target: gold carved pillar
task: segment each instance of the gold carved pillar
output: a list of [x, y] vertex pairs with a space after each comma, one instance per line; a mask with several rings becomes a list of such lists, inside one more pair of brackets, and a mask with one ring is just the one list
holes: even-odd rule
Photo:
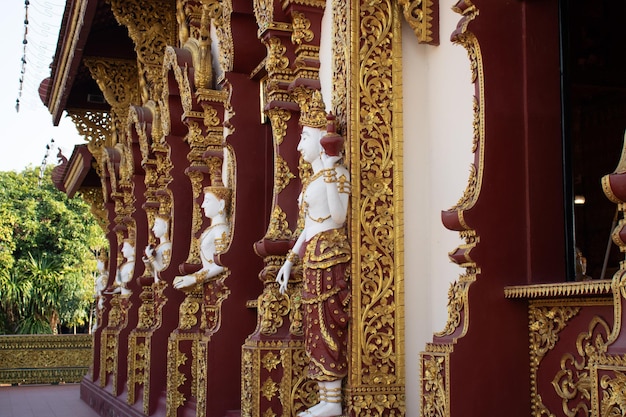
[[247, 340], [243, 348], [242, 416], [293, 415], [317, 402], [316, 384], [307, 380], [304, 370], [308, 363], [303, 349], [300, 298], [302, 273], [299, 264], [293, 268], [287, 293], [281, 294], [275, 281], [276, 275], [298, 234], [298, 214], [297, 199], [301, 189], [301, 182], [296, 179], [308, 175], [308, 170], [300, 161], [297, 145], [300, 137], [299, 104], [310, 98], [313, 91], [319, 90], [319, 46], [321, 19], [325, 1], [306, 2], [288, 1], [280, 4], [281, 11], [272, 1], [258, 0], [254, 4], [260, 38], [267, 48], [267, 55], [263, 69], [266, 75], [263, 81], [264, 113], [271, 125], [274, 151], [274, 178], [273, 201], [269, 226], [263, 239], [256, 243], [255, 250], [263, 258], [265, 266], [259, 275], [264, 285], [263, 293], [258, 297], [258, 323], [256, 331]]
[[349, 229], [352, 252], [351, 270], [350, 367], [345, 387], [348, 414], [352, 416], [366, 415], [375, 409], [377, 415], [405, 415], [404, 315], [403, 284], [403, 197], [401, 39], [399, 6], [397, 2], [373, 2], [365, 0], [350, 1], [347, 33], [352, 35], [349, 42], [348, 81], [347, 148], [350, 154], [352, 186], [350, 225]]
[[[168, 398], [166, 416], [173, 416], [192, 413], [199, 417], [206, 415], [207, 409], [207, 380], [224, 377], [210, 372], [218, 358], [210, 357], [209, 353], [212, 336], [220, 330], [222, 302], [228, 297], [230, 291], [225, 282], [230, 273], [226, 270], [213, 279], [185, 291], [185, 298], [179, 308], [178, 326], [171, 334], [168, 340], [167, 370], [168, 374]], [[222, 172], [224, 154], [223, 131], [223, 121], [227, 97], [226, 92], [200, 88], [196, 93], [196, 98], [201, 110], [189, 109], [184, 112], [182, 119], [189, 130], [184, 140], [189, 146], [187, 157], [189, 164], [185, 171], [192, 190], [191, 201], [192, 209], [191, 236], [187, 259], [180, 269], [181, 274], [193, 274], [203, 267], [200, 253], [201, 235], [211, 227], [210, 221], [202, 215], [202, 204], [204, 197], [203, 187], [212, 186], [223, 187]]]
[[[127, 402], [130, 406], [141, 400], [144, 414], [150, 415], [150, 380], [153, 373], [159, 374], [152, 364], [154, 347], [161, 342], [154, 336], [162, 324], [162, 311], [167, 299], [165, 292], [168, 283], [162, 280], [155, 283], [153, 274], [146, 268], [143, 275], [138, 280], [140, 289], [137, 325], [129, 334], [128, 343], [127, 384], [128, 389]], [[167, 174], [163, 170], [163, 160], [158, 160], [156, 150], [162, 138], [158, 107], [152, 102], [143, 107], [131, 106], [129, 113], [127, 137], [140, 148], [140, 163], [144, 173], [144, 187], [142, 209], [147, 224], [146, 239], [148, 245], [156, 246], [156, 239], [151, 230], [157, 214], [165, 218], [171, 218], [171, 203], [167, 196], [159, 196], [160, 178]], [[143, 257], [143, 248], [139, 247], [137, 251], [137, 262]]]

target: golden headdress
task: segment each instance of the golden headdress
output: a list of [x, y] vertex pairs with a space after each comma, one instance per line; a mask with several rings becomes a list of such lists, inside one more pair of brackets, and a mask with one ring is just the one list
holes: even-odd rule
[[321, 93], [319, 90], [315, 90], [312, 94], [310, 101], [306, 100], [300, 102], [300, 118], [299, 122], [301, 126], [306, 126], [314, 128], [323, 129], [326, 127], [327, 123], [325, 105], [323, 101]]
[[101, 248], [98, 253], [98, 255], [97, 260], [101, 261], [106, 264], [108, 261], [108, 249], [106, 248]]
[[220, 200], [225, 200], [227, 207], [230, 200], [231, 193], [231, 189], [226, 187], [222, 185], [214, 185], [208, 186], [203, 188], [204, 193], [210, 193], [216, 196]]

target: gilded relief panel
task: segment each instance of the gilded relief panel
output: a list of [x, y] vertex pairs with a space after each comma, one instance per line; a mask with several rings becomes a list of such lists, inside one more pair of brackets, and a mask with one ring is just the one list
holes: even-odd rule
[[358, 1], [351, 8], [350, 33], [352, 46], [348, 84], [351, 92], [348, 133], [353, 183], [351, 222], [352, 258], [352, 317], [351, 321], [352, 341], [351, 357], [352, 368], [349, 375], [348, 408], [350, 415], [361, 415], [374, 406], [381, 415], [402, 415], [405, 411], [404, 367], [403, 250], [402, 230], [403, 226], [402, 139], [401, 128], [402, 118], [401, 89], [400, 10], [397, 3], [385, 1], [378, 2]]
[[594, 374], [594, 364], [606, 353], [608, 336], [611, 329], [611, 313], [612, 301], [610, 297], [591, 297], [582, 299], [531, 300], [529, 308], [529, 324], [532, 416], [559, 416], [576, 417], [592, 415], [592, 390], [598, 383]]

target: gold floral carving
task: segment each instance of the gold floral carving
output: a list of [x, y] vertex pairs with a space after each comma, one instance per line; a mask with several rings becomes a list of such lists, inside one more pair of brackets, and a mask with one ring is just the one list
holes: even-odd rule
[[275, 334], [282, 325], [289, 312], [289, 300], [286, 295], [281, 294], [275, 285], [267, 285], [258, 299], [259, 318], [260, 324], [259, 324], [261, 334], [268, 335]]
[[117, 60], [109, 58], [85, 58], [83, 61], [89, 70], [92, 77], [97, 83], [107, 102], [111, 107], [111, 120], [113, 128], [112, 145], [117, 143], [119, 139], [117, 135], [123, 135], [126, 131], [127, 119], [129, 106], [132, 104], [138, 104], [139, 99], [137, 66], [136, 62], [127, 60]]
[[310, 29], [311, 23], [302, 12], [296, 11], [292, 11], [291, 15], [292, 19], [292, 25], [293, 31], [291, 37], [291, 41], [296, 45], [300, 45], [304, 42], [308, 43], [312, 41], [314, 37], [314, 32]]
[[376, 410], [376, 414], [384, 415], [404, 414], [405, 404], [403, 342], [404, 338], [403, 279], [402, 194], [402, 119], [400, 61], [394, 58], [400, 55], [400, 11], [397, 2], [374, 2], [362, 0], [350, 7], [352, 39], [354, 59], [350, 60], [351, 119], [348, 133], [353, 183], [351, 218], [352, 264], [353, 317], [351, 327], [353, 345], [349, 381], [350, 387], [348, 405], [350, 414], [359, 415], [367, 410]]
[[274, 4], [273, 0], [253, 0], [253, 6], [254, 12], [259, 29], [259, 35], [269, 28], [270, 28], [273, 22], [273, 14]]
[[448, 374], [447, 370], [449, 357], [446, 355], [435, 355], [423, 354], [421, 362], [422, 366], [420, 377], [422, 390], [421, 405], [421, 416], [430, 417], [445, 417], [449, 416], [450, 409], [449, 404], [449, 382], [446, 376]]
[[626, 375], [624, 372], [614, 371], [613, 378], [608, 375], [603, 375], [600, 381], [600, 385], [602, 389], [602, 398], [600, 406], [600, 412], [597, 417], [614, 417], [626, 415], [626, 403], [624, 395], [626, 391]]
[[529, 323], [532, 364], [538, 366], [545, 354], [555, 346], [558, 340], [558, 333], [565, 328], [568, 321], [579, 313], [581, 307], [561, 306], [550, 307], [532, 306], [529, 309]]
[[128, 380], [127, 384], [128, 388], [127, 403], [133, 405], [136, 400], [136, 384], [144, 385], [145, 375], [150, 365], [149, 358], [149, 349], [147, 345], [149, 341], [145, 339], [145, 335], [141, 335], [134, 330], [129, 337], [128, 348], [128, 355], [127, 374]]
[[198, 324], [198, 319], [197, 314], [200, 309], [200, 305], [202, 297], [201, 291], [195, 291], [190, 293], [189, 293], [185, 299], [181, 304], [179, 308], [179, 328], [185, 330], [191, 329], [193, 327]]
[[68, 114], [80, 134], [88, 144], [88, 148], [94, 157], [99, 151], [100, 153], [103, 146], [110, 146], [114, 145], [110, 141], [111, 117], [108, 112], [100, 111], [92, 111], [80, 109], [69, 109]]
[[273, 108], [266, 111], [266, 113], [270, 120], [272, 128], [273, 138], [276, 145], [281, 145], [287, 132], [287, 122], [291, 119], [291, 114], [288, 110], [279, 108]]
[[276, 204], [270, 218], [270, 223], [267, 231], [265, 237], [266, 239], [275, 240], [288, 240], [292, 237], [292, 233], [289, 227], [286, 214], [281, 208], [281, 207]]
[[176, 31], [175, 9], [170, 1], [161, 0], [148, 2], [136, 0], [107, 0], [118, 23], [128, 29], [129, 36], [134, 42], [139, 70], [139, 83], [141, 90], [142, 102], [145, 103], [149, 100], [159, 100], [162, 82], [160, 71], [163, 60], [163, 52], [166, 46], [174, 43]]
[[337, 0], [332, 2], [333, 28], [331, 41], [333, 46], [332, 50], [333, 56], [332, 62], [333, 74], [332, 107], [335, 113], [336, 117], [337, 132], [341, 133], [346, 131], [346, 125], [348, 105], [348, 73], [347, 75], [350, 50], [350, 35], [348, 29], [348, 2], [345, 0]]
[[[301, 285], [295, 285], [295, 287], [290, 294], [289, 302], [290, 302], [289, 312], [290, 332], [292, 335], [299, 336], [303, 336], [304, 333], [303, 328], [302, 293], [302, 289]], [[296, 272], [301, 278], [302, 271], [301, 267]]]
[[269, 377], [262, 385], [261, 388], [261, 395], [263, 396], [269, 401], [274, 397], [279, 390], [279, 388], [278, 384]]
[[208, 371], [207, 359], [208, 357], [208, 345], [211, 339], [207, 337], [203, 337], [197, 344], [195, 361], [197, 369], [196, 378], [196, 383], [192, 384], [197, 387], [196, 389], [196, 408], [198, 416], [206, 416], [207, 393]]
[[241, 411], [241, 415], [246, 417], [259, 415], [259, 400], [260, 398], [258, 394], [260, 391], [258, 373], [261, 368], [260, 367], [259, 351], [244, 348], [242, 351], [242, 367], [241, 374], [242, 388]]
[[189, 79], [189, 69], [185, 64], [185, 67], [180, 67], [178, 63], [178, 59], [176, 51], [173, 47], [167, 46], [165, 50], [162, 69], [163, 89], [160, 104], [162, 115], [161, 119], [162, 121], [163, 134], [168, 135], [170, 131], [169, 109], [168, 108], [169, 96], [168, 79], [169, 73], [171, 70], [177, 83], [183, 110], [184, 112], [188, 112], [192, 111], [192, 100], [191, 85]]
[[442, 331], [435, 333], [436, 336], [440, 337], [453, 334], [461, 323], [463, 315], [466, 311], [467, 301], [467, 292], [469, 285], [474, 281], [473, 276], [469, 276], [465, 275], [450, 285], [448, 292], [448, 300], [447, 304], [448, 316], [446, 324]]
[[[396, 390], [397, 392], [388, 393], [395, 390], [391, 386], [383, 390], [382, 388], [361, 390], [351, 390], [351, 396], [348, 400], [348, 408], [354, 411], [354, 415], [388, 415], [392, 416], [396, 415], [400, 416], [405, 415], [406, 409], [406, 398], [403, 390]], [[394, 410], [389, 414], [386, 413], [387, 410]], [[374, 409], [375, 414], [371, 413]]]
[[287, 70], [289, 66], [289, 59], [285, 56], [287, 49], [282, 43], [281, 39], [277, 37], [272, 37], [266, 42], [267, 50], [268, 50], [266, 62], [266, 69], [268, 73], [279, 72]]
[[532, 416], [550, 415], [542, 401], [541, 395], [539, 395], [537, 384], [537, 374], [540, 363], [547, 352], [554, 348], [559, 338], [559, 334], [566, 326], [568, 321], [579, 313], [581, 307], [564, 305], [554, 306], [544, 306], [531, 304], [529, 308], [529, 320], [531, 379], [531, 394]]
[[[454, 334], [461, 325], [463, 326], [460, 333], [455, 337], [462, 337], [466, 334], [469, 324], [469, 310], [468, 295], [471, 284], [476, 281], [476, 275], [480, 272], [469, 258], [466, 263], [460, 265], [466, 268], [465, 273], [460, 276], [458, 281], [453, 282], [450, 286], [448, 293], [448, 302], [447, 306], [448, 312], [448, 316], [446, 324], [443, 330], [434, 335], [441, 337]], [[461, 237], [465, 239], [465, 243], [458, 248], [469, 253], [473, 247], [475, 247], [479, 240], [474, 230], [465, 230], [460, 233]]]
[[411, 27], [420, 43], [438, 44], [438, 34], [433, 32], [433, 26], [432, 22], [433, 18], [433, 7], [438, 7], [438, 4], [433, 5], [433, 0], [399, 0], [399, 4], [403, 9], [404, 17]]
[[187, 378], [184, 373], [179, 370], [180, 366], [185, 364], [187, 360], [187, 356], [178, 350], [178, 341], [170, 339], [168, 342], [168, 353], [167, 362], [168, 366], [167, 375], [167, 391], [166, 414], [167, 417], [176, 417], [178, 408], [183, 405], [186, 399], [184, 395], [177, 389], [184, 384]]
[[267, 371], [271, 371], [275, 369], [277, 369], [277, 365], [281, 363], [280, 357], [274, 354], [275, 353], [271, 351], [266, 354], [265, 354], [261, 360], [261, 364]]
[[210, 0], [211, 3], [215, 4], [219, 4], [219, 7], [216, 6], [211, 16], [215, 29], [216, 35], [218, 42], [218, 61], [223, 72], [229, 72], [233, 70], [234, 60], [234, 47], [232, 35], [231, 20], [231, 15], [233, 11], [232, 0]]
[[279, 194], [285, 187], [287, 187], [291, 180], [297, 178], [290, 170], [288, 165], [284, 159], [279, 153], [275, 157], [275, 172], [274, 191], [275, 195]]
[[300, 345], [296, 345], [291, 349], [281, 351], [281, 358], [282, 366], [285, 371], [281, 385], [281, 390], [280, 394], [281, 398], [289, 398], [288, 404], [283, 407], [284, 414], [289, 414], [290, 409], [297, 412], [308, 408], [319, 402], [318, 390], [315, 382], [307, 378], [307, 369], [309, 360], [304, 349]]
[[601, 317], [595, 316], [589, 325], [589, 330], [580, 334], [576, 341], [577, 356], [567, 352], [562, 358], [560, 365], [561, 370], [554, 377], [552, 384], [557, 394], [562, 400], [563, 413], [569, 417], [574, 417], [580, 415], [590, 415], [591, 390], [594, 384], [591, 378], [591, 366], [602, 355], [606, 353], [608, 336], [611, 331], [610, 326]]

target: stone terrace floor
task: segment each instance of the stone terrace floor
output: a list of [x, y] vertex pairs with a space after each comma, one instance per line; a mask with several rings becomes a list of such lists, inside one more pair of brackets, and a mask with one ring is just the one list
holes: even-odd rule
[[58, 385], [33, 385], [11, 386], [0, 386], [0, 417], [98, 417], [98, 414], [80, 399], [80, 384], [60, 384]]

